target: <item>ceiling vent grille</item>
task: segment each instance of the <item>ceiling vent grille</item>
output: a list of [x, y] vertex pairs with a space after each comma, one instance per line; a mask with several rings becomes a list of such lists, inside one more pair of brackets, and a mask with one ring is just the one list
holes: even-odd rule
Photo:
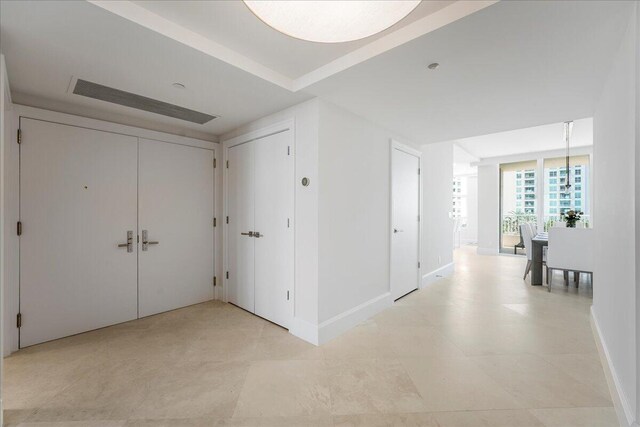
[[128, 92], [105, 86], [84, 80], [78, 78], [73, 93], [79, 95], [149, 112], [166, 116], [198, 124], [204, 124], [218, 117], [164, 102]]

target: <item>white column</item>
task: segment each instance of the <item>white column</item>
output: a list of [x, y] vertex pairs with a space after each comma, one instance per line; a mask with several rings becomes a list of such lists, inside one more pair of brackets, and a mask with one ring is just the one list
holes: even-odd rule
[[544, 158], [537, 158], [536, 175], [536, 202], [537, 224], [538, 232], [544, 232], [544, 183], [545, 179], [544, 174]]

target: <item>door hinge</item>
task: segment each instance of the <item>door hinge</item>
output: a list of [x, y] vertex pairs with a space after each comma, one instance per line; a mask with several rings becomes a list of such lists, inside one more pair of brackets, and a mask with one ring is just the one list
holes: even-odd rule
[[17, 223], [17, 235], [20, 236], [22, 235], [22, 223], [23, 222], [19, 221]]
[[287, 228], [290, 228], [290, 220], [291, 219], [287, 218]]
[[228, 170], [229, 166], [229, 162], [227, 159], [226, 163], [226, 167]]
[[22, 140], [22, 134], [21, 129], [18, 129], [17, 132], [17, 143], [20, 144], [21, 144]]
[[216, 287], [217, 285], [217, 278], [215, 275], [213, 278], [213, 286]]
[[216, 168], [217, 166], [217, 162], [215, 157], [213, 160], [213, 167]]
[[419, 263], [418, 261], [418, 267], [420, 270], [421, 265], [420, 261]]
[[17, 328], [21, 328], [22, 324], [22, 317], [21, 313], [18, 313], [17, 316]]
[[290, 155], [290, 146], [287, 146], [287, 155]]
[[213, 227], [216, 227], [217, 225], [217, 220], [215, 216], [213, 219]]
[[226, 224], [229, 224], [229, 216], [226, 216]]
[[287, 300], [291, 299], [290, 298], [290, 292], [291, 291], [287, 290]]
[[226, 279], [229, 279], [229, 273], [227, 270], [226, 275]]

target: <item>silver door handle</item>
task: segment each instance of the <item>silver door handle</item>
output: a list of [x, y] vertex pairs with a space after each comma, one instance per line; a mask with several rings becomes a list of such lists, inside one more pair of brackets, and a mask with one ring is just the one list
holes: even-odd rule
[[119, 249], [120, 248], [127, 248], [127, 252], [129, 253], [133, 252], [133, 231], [127, 231], [127, 243], [118, 244]]
[[264, 237], [264, 235], [263, 235], [259, 232], [254, 232], [254, 237], [257, 238]]
[[403, 230], [396, 229], [394, 228], [393, 232], [396, 233], [403, 232]]
[[239, 234], [244, 235], [251, 237], [255, 236], [253, 231], [248, 231], [250, 232], [242, 232]]
[[148, 245], [155, 245], [160, 243], [157, 241], [149, 241], [148, 238], [148, 231], [146, 230], [142, 230], [142, 251], [147, 251], [148, 249]]

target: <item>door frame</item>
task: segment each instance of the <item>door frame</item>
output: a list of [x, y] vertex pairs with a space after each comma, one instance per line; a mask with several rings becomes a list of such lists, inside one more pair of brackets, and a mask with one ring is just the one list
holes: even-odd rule
[[416, 289], [422, 289], [422, 260], [423, 208], [422, 175], [423, 177], [422, 161], [421, 157], [422, 153], [418, 150], [408, 145], [399, 142], [392, 138], [389, 145], [390, 149], [389, 166], [390, 195], [389, 214], [389, 291], [390, 295], [393, 295], [392, 289], [393, 247], [392, 241], [393, 237], [393, 225], [394, 221], [393, 212], [394, 201], [393, 188], [393, 160], [394, 150], [398, 150], [410, 155], [417, 157], [419, 165], [418, 185], [419, 197], [418, 246], [418, 261]]
[[[295, 160], [296, 144], [295, 123], [295, 119], [288, 119], [232, 138], [222, 142], [223, 150], [223, 213], [222, 217], [223, 221], [223, 262], [222, 281], [223, 285], [222, 302], [228, 302], [228, 297], [227, 293], [229, 282], [225, 275], [228, 268], [228, 255], [227, 251], [229, 238], [226, 218], [228, 215], [228, 170], [226, 167], [226, 163], [229, 157], [229, 149], [235, 146], [247, 143], [276, 134], [288, 131], [292, 131], [291, 155], [292, 159], [291, 172], [291, 179], [295, 182]], [[295, 244], [296, 223], [295, 214], [295, 185], [293, 185], [291, 197], [293, 202], [291, 214], [291, 219], [293, 223], [292, 232], [293, 232], [292, 263], [293, 269], [292, 280], [293, 284], [291, 292], [290, 305], [290, 318], [292, 323], [295, 316], [295, 303], [296, 293], [295, 270], [295, 255], [296, 257]]]

